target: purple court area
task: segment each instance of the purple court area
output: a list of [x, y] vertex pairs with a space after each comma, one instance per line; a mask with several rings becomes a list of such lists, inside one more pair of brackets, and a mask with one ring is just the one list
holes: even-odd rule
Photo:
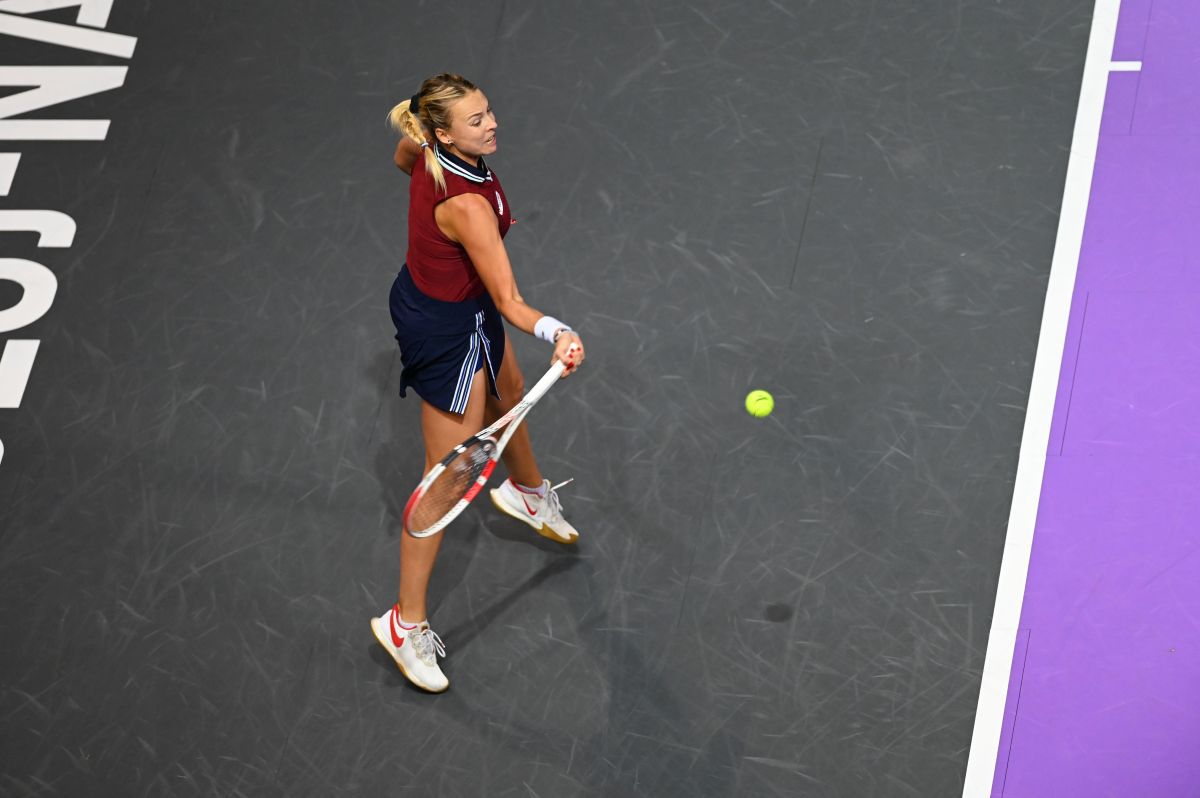
[[992, 795], [1007, 798], [1082, 796], [1200, 796], [1200, 444], [1200, 86], [1200, 3], [1195, 0], [1124, 0], [1112, 60], [1144, 62], [1141, 70], [1111, 73], [1044, 478], [1040, 505]]

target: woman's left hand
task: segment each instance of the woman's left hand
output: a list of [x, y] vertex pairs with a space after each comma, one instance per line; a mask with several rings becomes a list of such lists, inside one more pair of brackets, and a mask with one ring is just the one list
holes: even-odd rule
[[563, 373], [563, 377], [568, 376], [580, 366], [585, 358], [584, 348], [580, 336], [572, 331], [565, 331], [560, 334], [555, 344], [554, 355], [551, 362], [560, 361], [564, 363], [566, 367]]

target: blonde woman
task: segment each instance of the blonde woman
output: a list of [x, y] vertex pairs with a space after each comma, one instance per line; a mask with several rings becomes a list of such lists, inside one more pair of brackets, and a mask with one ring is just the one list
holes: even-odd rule
[[[411, 176], [407, 258], [391, 289], [390, 307], [402, 360], [400, 395], [412, 388], [420, 398], [426, 472], [456, 445], [509, 410], [525, 394], [523, 377], [506, 336], [502, 320], [553, 345], [553, 358], [566, 364], [565, 377], [581, 365], [585, 356], [581, 338], [570, 326], [527, 305], [518, 289], [502, 239], [512, 223], [511, 209], [497, 177], [483, 160], [497, 151], [497, 120], [483, 92], [460, 75], [442, 74], [425, 80], [417, 94], [393, 108], [389, 121], [403, 136], [395, 152], [395, 165]], [[426, 592], [442, 535], [420, 539], [401, 533], [399, 601], [371, 624], [375, 635], [411, 683], [432, 693], [446, 690], [449, 682], [436, 661], [446, 650], [427, 622]], [[502, 456], [510, 478], [490, 494], [495, 506], [553, 540], [570, 545], [579, 533], [563, 516], [558, 496], [539, 470], [525, 425], [520, 426]]]

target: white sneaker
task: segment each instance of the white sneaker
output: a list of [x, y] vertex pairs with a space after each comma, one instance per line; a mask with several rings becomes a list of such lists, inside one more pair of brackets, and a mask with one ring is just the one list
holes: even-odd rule
[[428, 692], [437, 693], [445, 691], [450, 684], [437, 663], [437, 656], [444, 657], [446, 653], [442, 641], [430, 628], [428, 623], [423, 621], [415, 625], [407, 625], [400, 622], [398, 607], [394, 606], [380, 617], [370, 619], [372, 630], [379, 643], [388, 651], [405, 677], [416, 686]]
[[535, 492], [517, 485], [510, 477], [500, 487], [489, 492], [493, 503], [503, 512], [528, 524], [544, 537], [560, 543], [569, 544], [576, 542], [579, 535], [576, 529], [563, 517], [561, 504], [555, 489], [562, 486], [565, 482], [551, 487], [548, 480], [543, 480], [544, 496], [540, 496]]

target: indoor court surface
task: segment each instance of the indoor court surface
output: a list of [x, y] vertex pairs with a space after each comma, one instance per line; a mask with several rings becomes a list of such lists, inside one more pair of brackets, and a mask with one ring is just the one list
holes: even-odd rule
[[[0, 554], [0, 796], [1004, 796], [1200, 796], [1200, 559], [1193, 535], [1199, 450], [1196, 329], [1200, 8], [1193, 0], [665, 0], [512, 2], [0, 0], [0, 257]], [[549, 393], [527, 419], [539, 458], [582, 538], [563, 548], [479, 500], [446, 530], [430, 593], [431, 623], [446, 644], [450, 692], [433, 697], [411, 687], [372, 636], [369, 620], [395, 602], [401, 509], [423, 472], [417, 398], [398, 398], [400, 364], [387, 294], [405, 253], [409, 178], [395, 168], [387, 111], [441, 71], [461, 72], [487, 92], [499, 119], [497, 171], [518, 222], [505, 240], [523, 296], [582, 332], [588, 363]], [[546, 369], [550, 347], [509, 328], [529, 385]], [[42, 263], [58, 281], [52, 304], [37, 311], [29, 270]], [[774, 414], [756, 420], [742, 402], [757, 387], [775, 395]]]

